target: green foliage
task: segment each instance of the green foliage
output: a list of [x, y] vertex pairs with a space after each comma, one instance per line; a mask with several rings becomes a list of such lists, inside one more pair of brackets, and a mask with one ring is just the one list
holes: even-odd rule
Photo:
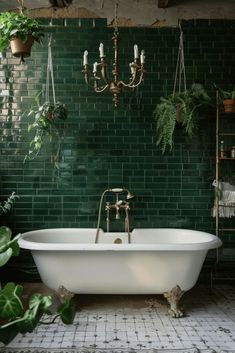
[[7, 48], [10, 40], [14, 37], [19, 37], [25, 43], [28, 37], [29, 36], [33, 36], [34, 40], [40, 43], [44, 34], [41, 26], [37, 20], [30, 18], [24, 14], [18, 14], [14, 12], [2, 12], [0, 15], [0, 52]]
[[233, 87], [233, 89], [227, 91], [226, 89], [226, 91], [221, 89], [221, 88], [214, 84], [214, 87], [218, 90], [220, 99], [222, 100], [231, 99], [235, 99], [235, 87]]
[[56, 140], [58, 146], [57, 149], [57, 154], [59, 153], [59, 149], [61, 141], [61, 137], [63, 132], [64, 124], [62, 127], [61, 122], [65, 121], [67, 117], [67, 112], [65, 106], [59, 102], [53, 104], [46, 102], [40, 105], [40, 98], [41, 92], [35, 98], [35, 104], [31, 108], [27, 116], [30, 117], [34, 116], [34, 122], [28, 125], [28, 132], [34, 131], [34, 136], [30, 143], [30, 149], [25, 157], [24, 162], [28, 159], [29, 160], [35, 159], [41, 150], [43, 144], [47, 142], [47, 141], [52, 142]]
[[58, 307], [57, 311], [61, 318], [64, 324], [72, 324], [75, 316], [75, 308], [71, 299], [67, 299]]
[[19, 254], [20, 249], [18, 244], [18, 240], [20, 236], [20, 234], [19, 234], [11, 240], [11, 236], [12, 234], [11, 229], [5, 226], [1, 226], [3, 227], [0, 227], [0, 267], [6, 264], [11, 257], [12, 256], [18, 256]]
[[[6, 264], [12, 256], [18, 256], [20, 250], [18, 244], [18, 239], [20, 235], [18, 235], [13, 239], [11, 239], [12, 235], [11, 229], [5, 226], [1, 226], [0, 229], [0, 267]], [[10, 211], [13, 205], [13, 204], [19, 196], [14, 193], [16, 192], [12, 192], [12, 193], [4, 203], [0, 203], [0, 216]]]
[[16, 192], [12, 192], [12, 193], [9, 198], [5, 201], [4, 201], [3, 205], [1, 202], [0, 205], [0, 216], [5, 213], [6, 213], [11, 210], [12, 207], [17, 198], [19, 198], [19, 196], [14, 193]]
[[[14, 283], [7, 283], [4, 288], [0, 292], [0, 317], [2, 324], [0, 327], [0, 342], [7, 344], [19, 333], [32, 332], [36, 327], [44, 314], [51, 315], [50, 308], [52, 304], [52, 300], [51, 296], [46, 296], [39, 294], [33, 294], [29, 300], [27, 309], [25, 309], [22, 303], [22, 297], [23, 287], [19, 285], [15, 285]], [[58, 313], [56, 317], [61, 317], [62, 321], [67, 324], [72, 324], [75, 316], [75, 309], [72, 300], [67, 300], [62, 304], [60, 305], [57, 311]], [[52, 323], [50, 322], [46, 324]]]
[[154, 116], [156, 121], [157, 141], [157, 145], [161, 145], [162, 152], [163, 154], [168, 146], [171, 151], [174, 143], [174, 133], [176, 125], [176, 119], [177, 113], [180, 117], [180, 120], [188, 136], [189, 136], [191, 139], [197, 129], [199, 117], [198, 108], [202, 106], [210, 103], [210, 98], [205, 91], [201, 84], [193, 84], [190, 89], [186, 90], [185, 92], [175, 93], [175, 95], [171, 94], [165, 98], [161, 97], [160, 102], [156, 107], [154, 111]]
[[14, 283], [7, 283], [4, 288], [0, 291], [0, 305], [1, 319], [10, 319], [13, 317], [17, 317], [21, 315], [22, 314], [24, 310], [23, 305], [20, 299], [23, 289], [23, 287], [19, 285], [14, 285]]

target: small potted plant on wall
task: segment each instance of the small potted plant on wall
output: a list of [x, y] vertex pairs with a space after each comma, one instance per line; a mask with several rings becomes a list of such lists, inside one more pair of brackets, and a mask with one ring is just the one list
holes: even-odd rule
[[216, 86], [215, 86], [219, 93], [220, 99], [221, 99], [223, 103], [224, 111], [226, 113], [231, 113], [235, 112], [235, 86], [232, 90], [228, 91], [223, 90], [220, 88]]
[[157, 141], [157, 145], [161, 145], [162, 152], [164, 153], [168, 145], [171, 151], [173, 146], [174, 140], [174, 133], [176, 125], [179, 123], [185, 128], [187, 134], [191, 139], [198, 126], [199, 114], [198, 110], [201, 106], [209, 104], [210, 98], [201, 84], [194, 83], [190, 89], [170, 95], [164, 98], [162, 96], [160, 99], [160, 103], [156, 107], [154, 111], [154, 116], [156, 120]]
[[2, 12], [0, 15], [0, 51], [5, 50], [8, 46], [10, 44], [13, 56], [20, 57], [23, 62], [24, 58], [30, 56], [31, 50], [32, 45], [34, 41], [41, 43], [42, 37], [44, 36], [42, 28], [38, 21], [29, 17], [23, 13], [22, 8], [20, 14], [13, 12]]

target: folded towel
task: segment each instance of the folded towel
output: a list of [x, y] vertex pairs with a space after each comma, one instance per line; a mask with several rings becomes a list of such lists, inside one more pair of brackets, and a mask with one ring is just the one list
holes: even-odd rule
[[[234, 216], [235, 216], [235, 186], [227, 182], [219, 182], [217, 186], [216, 180], [215, 182], [214, 180], [213, 185], [216, 189], [219, 199], [219, 217], [224, 218], [230, 218]], [[215, 217], [216, 215], [216, 209], [215, 204], [212, 211], [212, 216]]]

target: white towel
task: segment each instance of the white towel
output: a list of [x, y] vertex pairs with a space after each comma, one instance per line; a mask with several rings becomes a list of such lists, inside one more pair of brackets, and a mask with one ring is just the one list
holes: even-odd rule
[[[213, 185], [216, 189], [217, 194], [218, 192], [219, 194], [219, 217], [224, 218], [230, 218], [234, 216], [235, 216], [235, 186], [227, 182], [219, 182], [217, 187], [217, 184], [214, 180]], [[215, 204], [212, 212], [212, 216], [215, 217], [216, 215], [216, 209]]]

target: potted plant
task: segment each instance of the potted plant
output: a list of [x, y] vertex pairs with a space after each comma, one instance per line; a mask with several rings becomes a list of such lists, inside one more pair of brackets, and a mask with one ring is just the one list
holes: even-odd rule
[[[7, 344], [19, 333], [32, 332], [40, 321], [43, 314], [51, 315], [50, 309], [53, 302], [52, 297], [39, 294], [33, 294], [29, 299], [28, 303], [24, 303], [22, 299], [23, 289], [21, 285], [9, 282], [2, 289], [0, 288], [0, 342]], [[11, 240], [12, 234], [11, 229], [5, 226], [0, 226], [0, 267], [4, 266], [12, 256], [18, 256], [20, 249], [18, 244], [19, 234]], [[57, 315], [49, 322], [42, 322], [45, 324], [49, 324], [55, 321], [56, 317], [60, 317], [64, 324], [72, 324], [75, 316], [75, 309], [72, 300], [67, 298], [56, 308]], [[4, 204], [0, 204], [0, 215], [7, 212], [11, 209], [13, 203], [18, 196], [13, 193]]]
[[30, 143], [30, 149], [25, 157], [24, 162], [28, 159], [28, 160], [32, 160], [36, 158], [40, 151], [44, 143], [49, 139], [50, 142], [56, 140], [57, 146], [57, 151], [54, 160], [57, 161], [59, 156], [60, 147], [61, 139], [63, 133], [63, 129], [64, 125], [62, 127], [61, 122], [65, 121], [67, 117], [67, 111], [64, 105], [57, 101], [55, 104], [47, 102], [40, 104], [40, 92], [35, 98], [35, 104], [31, 108], [28, 114], [28, 118], [33, 116], [34, 120], [32, 124], [31, 122], [28, 127], [28, 132], [34, 131], [36, 133]]
[[228, 91], [225, 91], [220, 88], [219, 88], [215, 86], [219, 93], [219, 95], [223, 103], [224, 108], [224, 112], [227, 113], [231, 113], [235, 112], [235, 86], [232, 90]]
[[154, 116], [156, 120], [156, 129], [158, 137], [157, 140], [157, 145], [161, 145], [162, 153], [164, 153], [168, 145], [171, 151], [173, 146], [174, 140], [174, 133], [177, 121], [181, 123], [189, 137], [191, 138], [196, 130], [198, 125], [199, 115], [198, 108], [204, 105], [209, 104], [210, 98], [201, 84], [196, 84], [196, 83], [191, 86], [191, 88], [183, 92], [179, 92], [168, 96], [164, 98], [162, 96], [160, 99], [160, 103], [156, 107], [154, 111]]
[[0, 51], [3, 51], [10, 44], [13, 55], [17, 57], [21, 57], [22, 61], [26, 57], [30, 56], [31, 48], [34, 41], [41, 43], [42, 37], [44, 36], [43, 31], [41, 26], [37, 20], [33, 19], [22, 13], [19, 14], [14, 12], [2, 12], [0, 15]]

